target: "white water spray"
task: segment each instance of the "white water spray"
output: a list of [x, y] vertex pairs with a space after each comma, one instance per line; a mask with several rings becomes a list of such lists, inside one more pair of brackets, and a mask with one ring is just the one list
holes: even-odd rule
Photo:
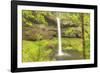
[[61, 29], [60, 24], [60, 20], [57, 16], [56, 20], [57, 18], [57, 22], [58, 34], [58, 56], [64, 55], [63, 51], [62, 51], [61, 38]]

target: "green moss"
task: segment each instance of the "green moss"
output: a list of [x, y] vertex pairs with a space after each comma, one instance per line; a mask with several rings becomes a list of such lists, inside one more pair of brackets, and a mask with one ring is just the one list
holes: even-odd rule
[[[55, 58], [53, 54], [57, 54], [58, 48], [58, 42], [56, 38], [55, 39], [49, 40], [34, 41], [29, 41], [23, 40], [23, 52], [22, 50], [23, 54], [22, 58], [23, 62], [36, 62], [47, 61], [51, 61], [55, 60]], [[62, 46], [64, 47], [62, 47], [64, 51], [71, 50], [75, 50], [80, 52], [81, 55], [83, 53], [82, 44], [82, 40], [80, 39], [74, 38], [68, 39], [70, 38], [62, 38]], [[86, 58], [89, 59], [90, 57], [89, 58], [90, 54], [89, 56], [90, 52], [89, 47], [87, 47], [86, 50]], [[86, 43], [87, 45], [87, 42]]]

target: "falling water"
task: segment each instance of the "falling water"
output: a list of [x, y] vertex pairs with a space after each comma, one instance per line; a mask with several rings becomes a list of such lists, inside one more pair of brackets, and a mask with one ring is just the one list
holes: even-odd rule
[[59, 57], [60, 55], [64, 55], [62, 50], [61, 39], [61, 29], [60, 24], [60, 20], [57, 16], [56, 20], [57, 18], [57, 22], [58, 34], [58, 53]]

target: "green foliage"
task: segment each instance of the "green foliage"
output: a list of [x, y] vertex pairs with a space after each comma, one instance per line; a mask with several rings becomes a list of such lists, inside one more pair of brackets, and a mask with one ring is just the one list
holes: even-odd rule
[[47, 24], [47, 23], [44, 17], [41, 13], [39, 13], [35, 15], [35, 20], [40, 24], [48, 25]]
[[30, 25], [31, 26], [33, 21], [35, 17], [32, 15], [32, 11], [23, 10], [22, 13], [22, 17], [23, 15], [22, 20], [24, 25], [27, 24], [25, 25]]
[[[64, 50], [67, 50], [67, 49], [74, 49], [79, 51], [82, 52], [83, 49], [82, 49], [82, 44], [80, 44], [82, 42], [82, 40], [78, 38], [62, 38], [62, 43], [63, 45], [62, 45]], [[80, 45], [79, 44], [80, 44]]]
[[[52, 40], [47, 40], [35, 41], [35, 42], [23, 40], [23, 57], [22, 55], [23, 59], [22, 57], [24, 63], [25, 62], [32, 62], [35, 61], [33, 62], [40, 61], [47, 61], [54, 60], [54, 54], [53, 56], [54, 52], [54, 51], [53, 47], [51, 47], [48, 45], [53, 44], [51, 45], [57, 44], [57, 40], [56, 42], [57, 39], [53, 39], [55, 40], [50, 41]], [[54, 43], [52, 43], [52, 42], [53, 42]], [[57, 45], [55, 45], [55, 46], [56, 46]], [[45, 49], [44, 50], [44, 48], [45, 48]]]
[[42, 16], [42, 12], [38, 12], [40, 13], [29, 10], [23, 10], [22, 13], [23, 18], [22, 19], [24, 24], [27, 25], [33, 25], [33, 23], [38, 24], [42, 24], [47, 25], [47, 23], [43, 15]]
[[86, 13], [85, 15], [84, 13], [84, 23], [87, 27], [88, 26], [90, 25], [90, 14]]
[[[35, 42], [23, 40], [23, 59], [22, 57], [24, 63], [25, 62], [35, 62], [40, 61], [38, 62], [45, 61], [54, 61], [55, 59], [56, 54], [57, 56], [58, 48], [58, 43], [57, 39], [51, 39], [53, 40], [48, 40], [34, 41]], [[63, 48], [62, 46], [64, 52], [67, 53], [66, 51], [70, 50], [74, 50], [79, 51], [80, 55], [84, 54], [83, 53], [82, 44], [79, 44], [83, 41], [81, 39], [75, 38], [69, 38], [71, 39], [67, 38], [62, 38], [62, 44]], [[87, 58], [89, 58], [89, 48], [86, 53]]]
[[[59, 17], [60, 19], [62, 34], [62, 46], [63, 52], [68, 53], [65, 51], [70, 51], [74, 50], [78, 51], [81, 56], [83, 55], [82, 38], [82, 21], [81, 14], [83, 14], [84, 33], [85, 45], [85, 49], [86, 59], [89, 59], [90, 57], [90, 14], [86, 13], [82, 13], [66, 12], [54, 12], [40, 11], [24, 10], [22, 12], [22, 26], [23, 42], [22, 47], [23, 45], [22, 57], [22, 61], [25, 62], [33, 62], [50, 61], [55, 61], [56, 59], [55, 55], [56, 57], [58, 50], [58, 39], [57, 26], [57, 22], [56, 18]], [[69, 37], [71, 38], [68, 38]]]
[[76, 34], [76, 33], [80, 34], [81, 32], [81, 30], [78, 30], [79, 28], [76, 29], [72, 27], [70, 28], [66, 28], [65, 34], [69, 35], [72, 34]]

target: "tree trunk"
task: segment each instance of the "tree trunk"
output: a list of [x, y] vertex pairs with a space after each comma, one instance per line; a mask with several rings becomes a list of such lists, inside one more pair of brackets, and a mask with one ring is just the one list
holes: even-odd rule
[[81, 25], [82, 29], [82, 42], [83, 54], [83, 58], [86, 59], [85, 50], [85, 44], [84, 31], [84, 15], [85, 14], [81, 13], [80, 16], [82, 27]]

